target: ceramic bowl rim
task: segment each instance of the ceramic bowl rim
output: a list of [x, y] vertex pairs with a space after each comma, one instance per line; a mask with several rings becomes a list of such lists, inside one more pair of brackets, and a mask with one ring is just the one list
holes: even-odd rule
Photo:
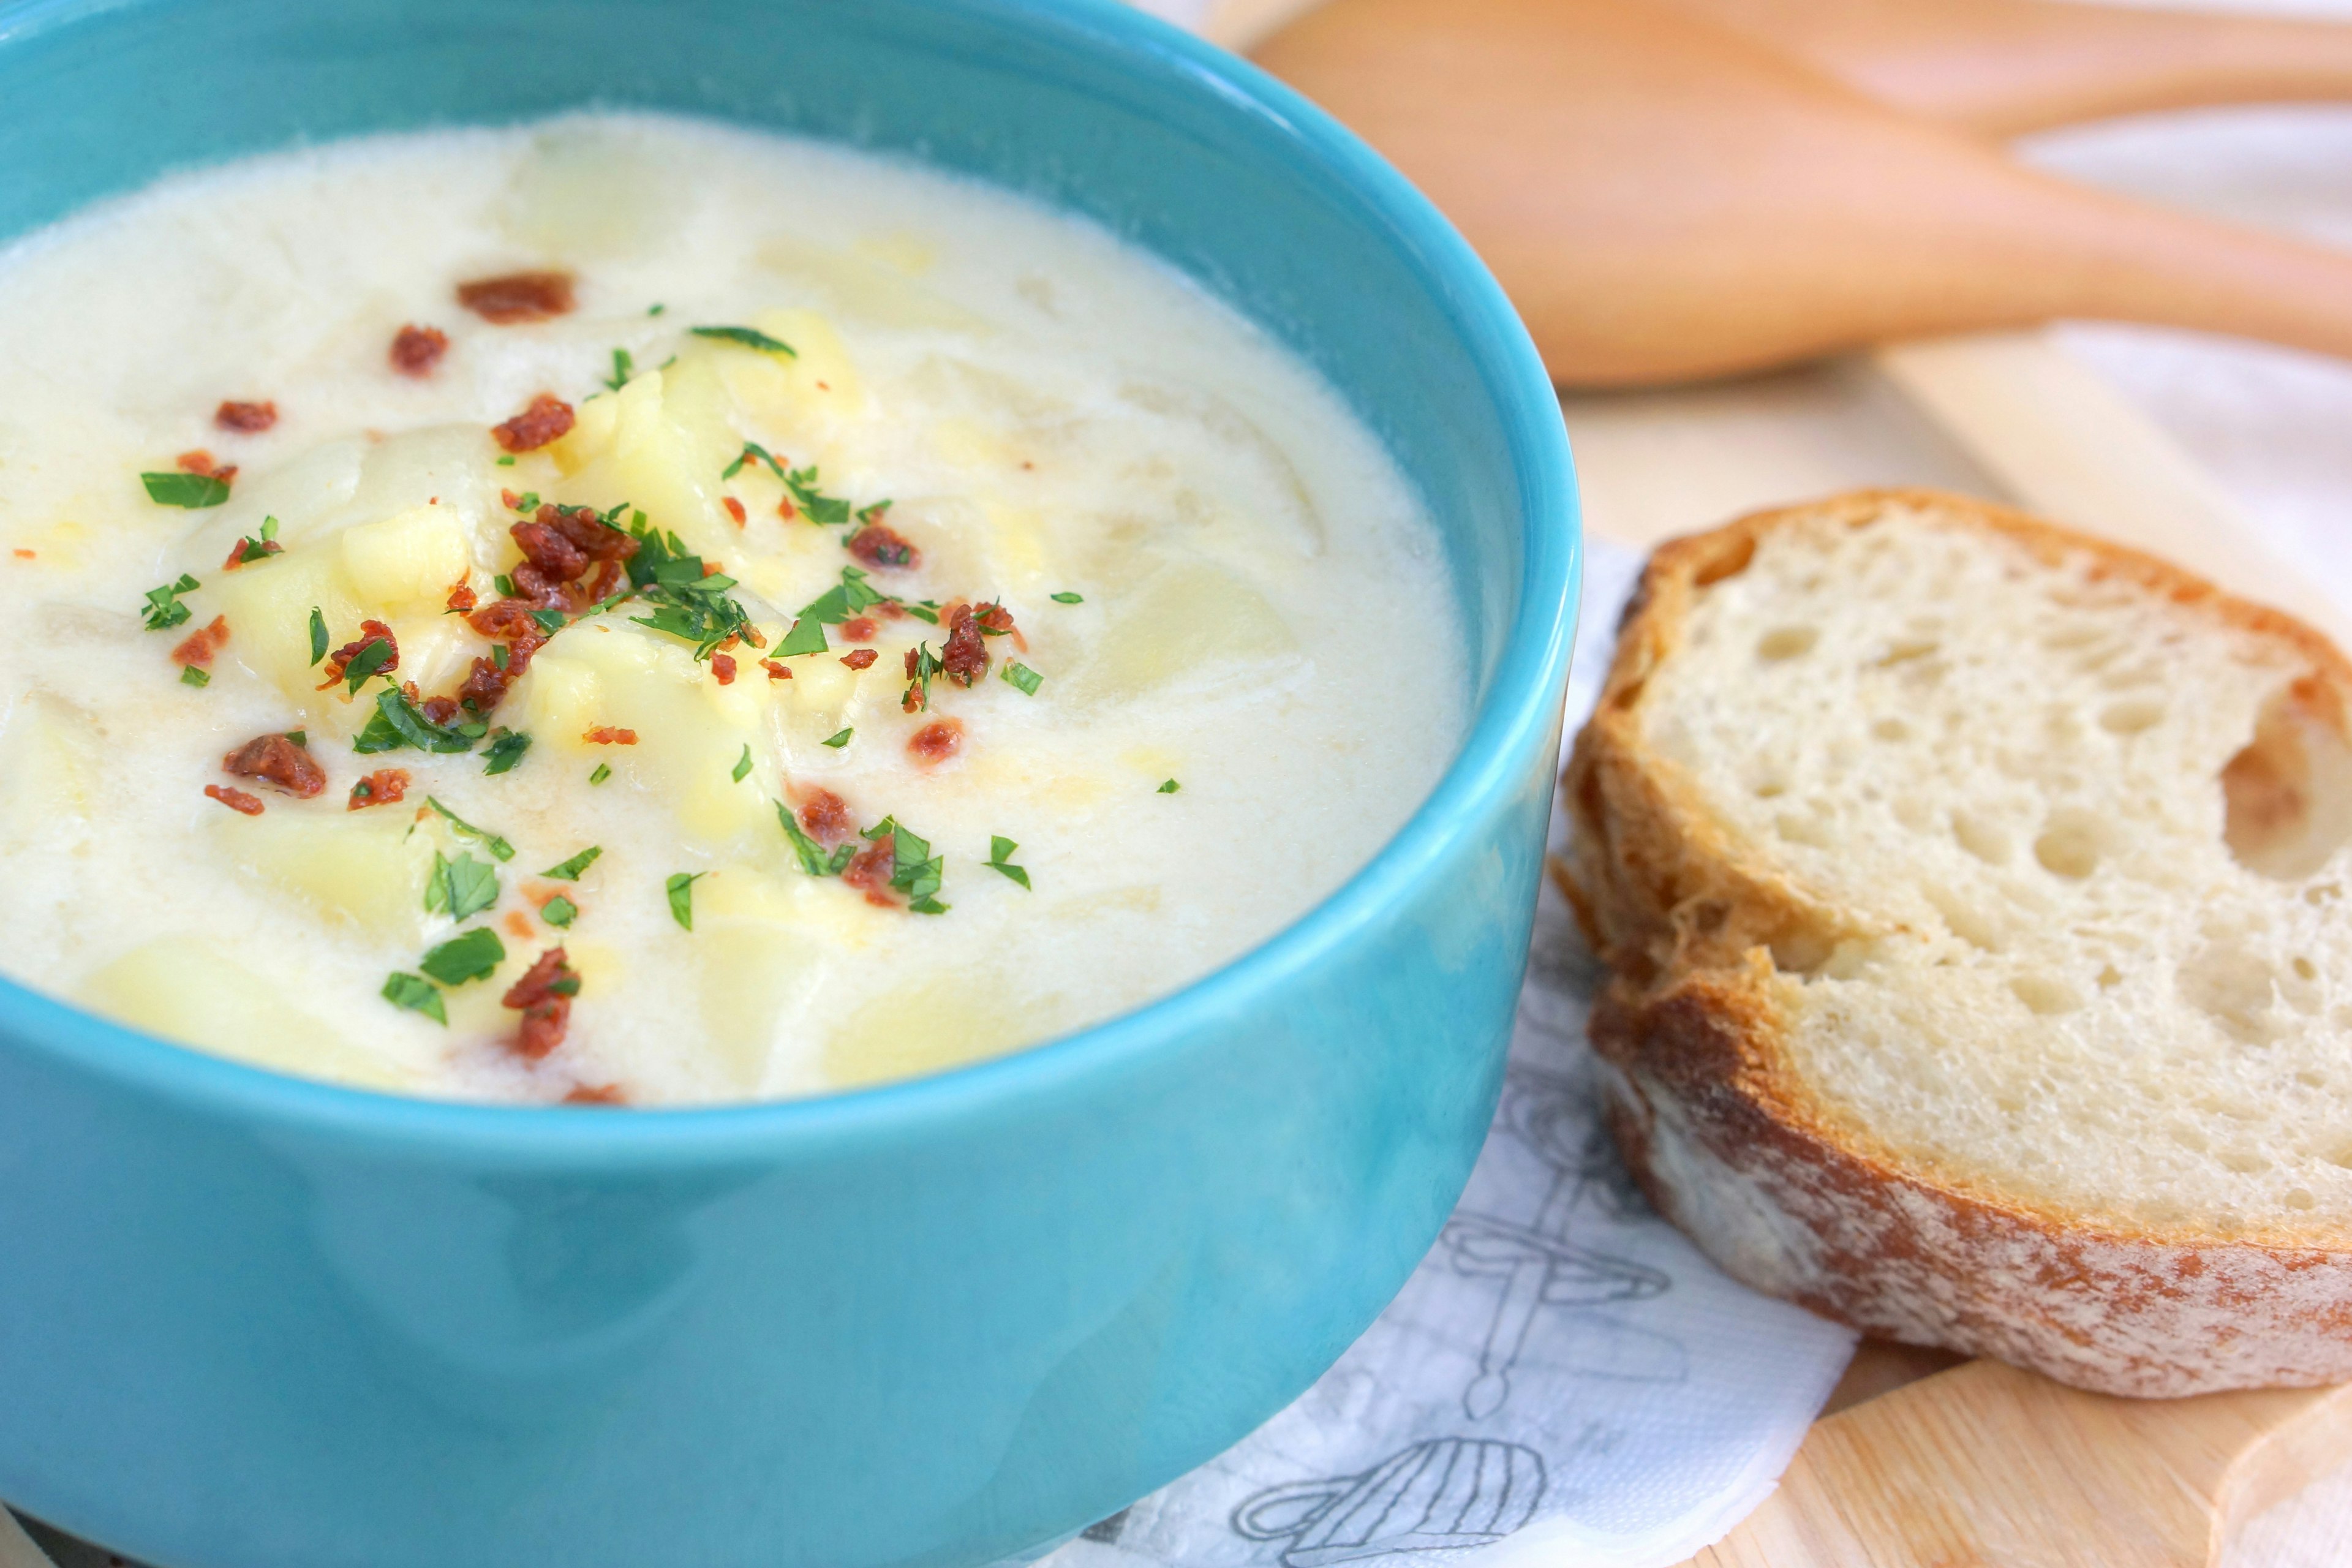
[[[1439, 296], [1498, 411], [1522, 500], [1520, 597], [1484, 698], [1452, 763], [1408, 821], [1347, 882], [1255, 947], [1171, 994], [1112, 1018], [1005, 1055], [934, 1075], [809, 1098], [631, 1110], [626, 1113], [428, 1100], [304, 1079], [169, 1043], [0, 977], [0, 1050], [42, 1052], [66, 1068], [226, 1121], [349, 1140], [423, 1157], [439, 1153], [529, 1167], [653, 1169], [825, 1149], [972, 1119], [1125, 1075], [1222, 1017], [1248, 1016], [1263, 998], [1340, 953], [1390, 906], [1406, 900], [1526, 787], [1530, 753], [1543, 749], [1559, 716], [1572, 645], [1581, 554], [1580, 517], [1572, 468], [1553, 387], [1522, 323], [1484, 264], [1429, 201], [1359, 138], [1310, 102], [1255, 66], [1117, 0], [1024, 0], [1017, 25], [1074, 29], [1144, 66], [1171, 67], [1281, 139], [1276, 154], [1362, 199]], [[124, 0], [34, 0], [0, 30], [0, 45], [121, 5]]]

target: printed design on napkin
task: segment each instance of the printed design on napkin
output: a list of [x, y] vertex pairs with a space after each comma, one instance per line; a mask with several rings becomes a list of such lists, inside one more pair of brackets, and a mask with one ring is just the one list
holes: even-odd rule
[[1270, 1487], [1242, 1502], [1230, 1518], [1234, 1532], [1255, 1542], [1289, 1539], [1279, 1558], [1283, 1568], [1317, 1568], [1397, 1552], [1445, 1550], [1489, 1545], [1517, 1531], [1535, 1516], [1546, 1486], [1542, 1456], [1524, 1446], [1495, 1439], [1451, 1436], [1423, 1440], [1360, 1474]]
[[[1482, 1421], [1497, 1415], [1510, 1396], [1510, 1376], [1540, 1313], [1642, 1300], [1665, 1294], [1674, 1282], [1665, 1271], [1570, 1239], [1596, 1210], [1621, 1223], [1640, 1220], [1647, 1212], [1594, 1114], [1589, 1089], [1565, 1074], [1517, 1065], [1510, 1072], [1496, 1131], [1517, 1138], [1554, 1173], [1530, 1219], [1524, 1222], [1465, 1205], [1449, 1220], [1441, 1240], [1454, 1271], [1465, 1278], [1495, 1278], [1501, 1283], [1475, 1377], [1463, 1391], [1463, 1409], [1471, 1419]], [[1578, 1373], [1634, 1381], [1676, 1383], [1687, 1376], [1687, 1356], [1679, 1340], [1595, 1313], [1585, 1316], [1571, 1368]]]

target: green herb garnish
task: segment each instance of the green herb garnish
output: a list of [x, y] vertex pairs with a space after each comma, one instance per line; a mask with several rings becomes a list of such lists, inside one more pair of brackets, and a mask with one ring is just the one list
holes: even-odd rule
[[1016, 842], [1000, 836], [992, 836], [990, 858], [984, 864], [1026, 889], [1032, 889], [1030, 875], [1025, 868], [1011, 862], [1010, 858], [1018, 847]]
[[845, 728], [820, 742], [824, 746], [834, 749], [841, 749], [848, 743], [854, 733], [854, 728]]
[[1176, 779], [1171, 778], [1162, 783], [1158, 788], [1157, 793], [1171, 795], [1179, 792], [1181, 787]]
[[253, 563], [282, 552], [283, 548], [277, 541], [278, 523], [275, 516], [266, 516], [257, 535], [242, 537], [237, 551], [231, 558], [232, 563], [238, 565]]
[[516, 766], [532, 743], [532, 738], [526, 732], [508, 731], [499, 733], [484, 751], [486, 764], [484, 770], [485, 775], [495, 775], [509, 771]]
[[919, 644], [915, 655], [914, 672], [902, 700], [902, 710], [909, 713], [928, 710], [928, 682], [933, 676], [941, 672], [945, 667], [940, 658], [932, 654], [925, 642]]
[[739, 326], [698, 326], [688, 329], [693, 336], [731, 342], [760, 351], [781, 353], [788, 357], [798, 357], [791, 345], [752, 328]]
[[663, 303], [657, 302], [650, 306], [646, 313], [650, 317], [658, 317], [666, 311], [667, 306]]
[[600, 784], [611, 776], [611, 770], [608, 763], [600, 762], [591, 773], [587, 782], [592, 785]]
[[434, 947], [420, 960], [420, 967], [428, 977], [455, 987], [473, 980], [487, 978], [506, 957], [505, 946], [496, 931], [489, 927], [477, 927]]
[[416, 1011], [446, 1026], [447, 1021], [441, 992], [420, 975], [396, 972], [390, 975], [381, 992], [384, 999], [402, 1008]]
[[828, 651], [824, 623], [813, 617], [803, 616], [794, 620], [789, 631], [777, 646], [778, 658], [820, 654]]
[[439, 725], [425, 718], [402, 690], [394, 689], [378, 692], [375, 712], [353, 740], [354, 752], [369, 755], [408, 746], [429, 752], [454, 753], [470, 751], [474, 740], [460, 729]]
[[427, 884], [424, 904], [426, 912], [448, 914], [459, 922], [491, 907], [499, 899], [496, 868], [474, 858], [469, 852], [462, 851], [453, 862], [436, 851], [432, 873]]
[[798, 614], [801, 618], [812, 618], [825, 625], [839, 625], [863, 613], [866, 609], [888, 602], [889, 597], [866, 585], [866, 573], [856, 567], [844, 567], [841, 583], [804, 606]]
[[634, 363], [633, 357], [626, 349], [616, 347], [612, 351], [613, 374], [602, 383], [609, 389], [616, 392], [622, 389], [633, 374]]
[[748, 612], [725, 591], [737, 585], [735, 579], [721, 574], [708, 574], [700, 557], [688, 552], [679, 536], [649, 527], [642, 512], [635, 512], [629, 531], [640, 545], [627, 563], [630, 580], [639, 598], [654, 611], [650, 616], [631, 617], [632, 622], [696, 644], [696, 660], [707, 659], [720, 642], [739, 634], [751, 623]]
[[176, 582], [146, 592], [147, 607], [142, 613], [143, 624], [148, 630], [166, 630], [188, 622], [193, 613], [191, 608], [179, 601], [178, 595], [197, 590], [201, 584], [193, 575], [184, 573]]
[[939, 902], [936, 897], [941, 884], [945, 857], [931, 857], [929, 843], [895, 822], [895, 817], [887, 817], [882, 824], [862, 835], [871, 840], [877, 840], [887, 832], [893, 836], [894, 874], [888, 886], [908, 893], [911, 911], [935, 915], [948, 912], [950, 907]]
[[602, 855], [601, 847], [593, 846], [557, 865], [543, 871], [541, 875], [556, 879], [576, 882], [582, 873]]
[[142, 472], [140, 477], [152, 501], [158, 504], [193, 510], [206, 509], [223, 504], [229, 499], [230, 488], [227, 482], [214, 475], [175, 472]]
[[307, 731], [303, 730], [284, 732], [285, 738], [296, 744], [306, 749], [308, 744]]
[[780, 822], [804, 872], [809, 875], [821, 877], [830, 874], [824, 850], [806, 834], [796, 820], [789, 805], [780, 801], [775, 803]]
[[[393, 643], [382, 637], [371, 637], [348, 662], [344, 671], [348, 691], [354, 694], [364, 682], [395, 657], [395, 650]], [[313, 641], [319, 640], [314, 631]]]
[[1053, 602], [1067, 605], [1076, 605], [1084, 602], [1083, 595], [1076, 592], [1066, 591], [1055, 593], [1049, 596]]
[[183, 684], [200, 689], [208, 685], [211, 678], [208, 672], [202, 668], [193, 665], [184, 666], [181, 679]]
[[566, 896], [558, 894], [547, 901], [541, 909], [541, 916], [548, 923], [560, 929], [570, 927], [579, 913], [579, 907]]
[[753, 763], [751, 746], [747, 743], [743, 747], [741, 756], [731, 770], [732, 782], [740, 783], [752, 772]]
[[324, 659], [330, 646], [330, 635], [322, 612], [319, 607], [313, 606], [310, 612], [310, 656], [309, 663], [315, 667]]
[[501, 862], [512, 859], [515, 854], [513, 847], [502, 837], [481, 829], [461, 818], [436, 799], [428, 795], [425, 804], [448, 822], [461, 836], [478, 840], [494, 858]]
[[511, 468], [516, 465], [517, 459], [514, 454], [506, 454], [495, 459], [496, 466]]
[[1034, 696], [1041, 686], [1044, 678], [1041, 673], [1017, 661], [1006, 663], [1002, 671], [1002, 679], [1008, 683], [1013, 685], [1025, 694]]
[[669, 908], [675, 921], [684, 929], [689, 931], [693, 930], [692, 898], [691, 889], [694, 882], [710, 873], [674, 873], [667, 879], [666, 886]]

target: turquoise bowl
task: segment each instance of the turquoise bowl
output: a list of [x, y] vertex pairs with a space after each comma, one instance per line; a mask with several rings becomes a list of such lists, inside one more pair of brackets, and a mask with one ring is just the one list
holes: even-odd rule
[[[1470, 650], [1474, 726], [1437, 790], [1398, 837], [1334, 896], [1244, 959], [1148, 1008], [1025, 1053], [929, 1079], [814, 1101], [632, 1114], [461, 1107], [345, 1091], [180, 1050], [0, 984], [0, 1497], [58, 1525], [173, 1568], [833, 1567], [980, 1563], [1061, 1538], [1209, 1458], [1303, 1391], [1381, 1310], [1433, 1241], [1468, 1174], [1496, 1098], [1542, 858], [1580, 555], [1571, 472], [1551, 388], [1521, 327], [1481, 264], [1423, 198], [1334, 121], [1251, 68], [1114, 5], [1069, 0], [16, 0], [0, 9], [0, 236], [13, 235], [174, 167], [385, 128], [522, 119], [592, 103], [702, 113], [912, 154], [1087, 214], [1180, 267], [1315, 363], [1393, 450], [1443, 525]], [[1416, 628], [1366, 626], [1354, 657], [1370, 682]]]

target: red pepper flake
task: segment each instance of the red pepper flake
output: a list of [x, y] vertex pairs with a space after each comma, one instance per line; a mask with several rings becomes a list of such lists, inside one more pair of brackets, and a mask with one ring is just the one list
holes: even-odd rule
[[379, 620], [366, 619], [362, 622], [360, 637], [338, 648], [329, 656], [323, 666], [326, 678], [315, 689], [326, 690], [343, 681], [350, 663], [373, 643], [383, 642], [390, 648], [390, 655], [374, 673], [388, 674], [399, 667], [400, 657], [394, 634], [388, 625]]
[[526, 1059], [538, 1060], [553, 1051], [564, 1040], [572, 1001], [579, 990], [580, 977], [570, 968], [565, 950], [561, 945], [545, 951], [501, 998], [504, 1006], [523, 1014], [514, 1048]]
[[258, 735], [223, 758], [223, 769], [233, 775], [261, 780], [273, 784], [299, 798], [313, 798], [324, 789], [326, 773], [306, 749], [283, 733]]
[[625, 1093], [617, 1084], [609, 1084], [599, 1086], [577, 1085], [566, 1093], [562, 1103], [572, 1106], [593, 1107], [623, 1107], [628, 1103]]
[[171, 658], [178, 665], [209, 668], [217, 649], [228, 640], [229, 631], [225, 616], [217, 616], [209, 625], [191, 634], [173, 649]]
[[722, 497], [722, 504], [737, 526], [741, 527], [747, 525], [748, 516], [746, 509], [740, 500], [731, 496]]
[[500, 447], [510, 454], [538, 449], [562, 437], [574, 426], [575, 416], [572, 407], [550, 393], [536, 394], [525, 410], [509, 421], [493, 427], [492, 434]]
[[885, 833], [855, 856], [841, 873], [843, 883], [864, 891], [868, 902], [882, 907], [895, 907], [895, 901], [888, 894], [888, 885], [895, 873], [895, 834]]
[[250, 816], [261, 815], [265, 809], [263, 803], [254, 795], [231, 786], [211, 784], [205, 786], [203, 793], [233, 810]]
[[506, 325], [549, 320], [570, 312], [574, 307], [574, 276], [561, 270], [522, 271], [460, 283], [456, 290], [458, 303], [494, 324]]
[[527, 942], [535, 939], [537, 932], [529, 917], [517, 909], [508, 912], [504, 922], [508, 931], [519, 940]]
[[964, 732], [962, 723], [953, 719], [940, 719], [925, 725], [909, 739], [907, 749], [911, 756], [923, 766], [935, 766], [955, 754], [961, 747]]
[[862, 616], [848, 619], [840, 625], [840, 631], [845, 639], [854, 642], [864, 643], [873, 641], [877, 634], [877, 623], [870, 617]]
[[800, 812], [801, 824], [812, 837], [829, 847], [845, 840], [855, 832], [855, 819], [846, 802], [834, 792], [819, 788], [812, 792]]
[[274, 401], [224, 401], [215, 408], [215, 424], [225, 431], [250, 434], [267, 431], [277, 423], [278, 411]]
[[875, 665], [879, 656], [873, 648], [858, 648], [842, 657], [840, 662], [853, 670], [863, 670]]
[[849, 538], [845, 546], [851, 554], [868, 567], [876, 569], [911, 569], [920, 564], [920, 552], [913, 543], [885, 524], [875, 521], [865, 526]]
[[724, 653], [714, 653], [710, 659], [712, 673], [718, 684], [723, 686], [731, 685], [737, 676], [737, 664], [735, 659]]
[[595, 726], [584, 732], [583, 739], [587, 744], [634, 745], [638, 743], [638, 737], [635, 730], [604, 726]]
[[445, 355], [450, 342], [441, 330], [412, 324], [403, 325], [394, 339], [389, 353], [390, 362], [397, 373], [415, 378], [426, 377]]
[[992, 658], [985, 647], [982, 621], [969, 605], [960, 605], [953, 611], [950, 632], [941, 653], [941, 665], [947, 677], [960, 686], [970, 688], [987, 674]]
[[397, 803], [403, 800], [412, 777], [404, 769], [383, 769], [369, 773], [354, 784], [349, 796], [346, 809], [353, 811], [374, 805]]
[[766, 658], [760, 661], [761, 667], [766, 673], [770, 681], [787, 680], [793, 679], [792, 671], [778, 660], [772, 658]]
[[703, 563], [702, 576], [706, 578], [716, 575], [721, 574], [724, 569], [722, 563], [712, 562]]
[[462, 577], [452, 585], [446, 602], [447, 610], [454, 613], [465, 614], [475, 610], [478, 602], [476, 594], [467, 580]]
[[788, 494], [779, 503], [777, 512], [780, 518], [789, 521], [797, 517], [797, 512], [792, 499]]

